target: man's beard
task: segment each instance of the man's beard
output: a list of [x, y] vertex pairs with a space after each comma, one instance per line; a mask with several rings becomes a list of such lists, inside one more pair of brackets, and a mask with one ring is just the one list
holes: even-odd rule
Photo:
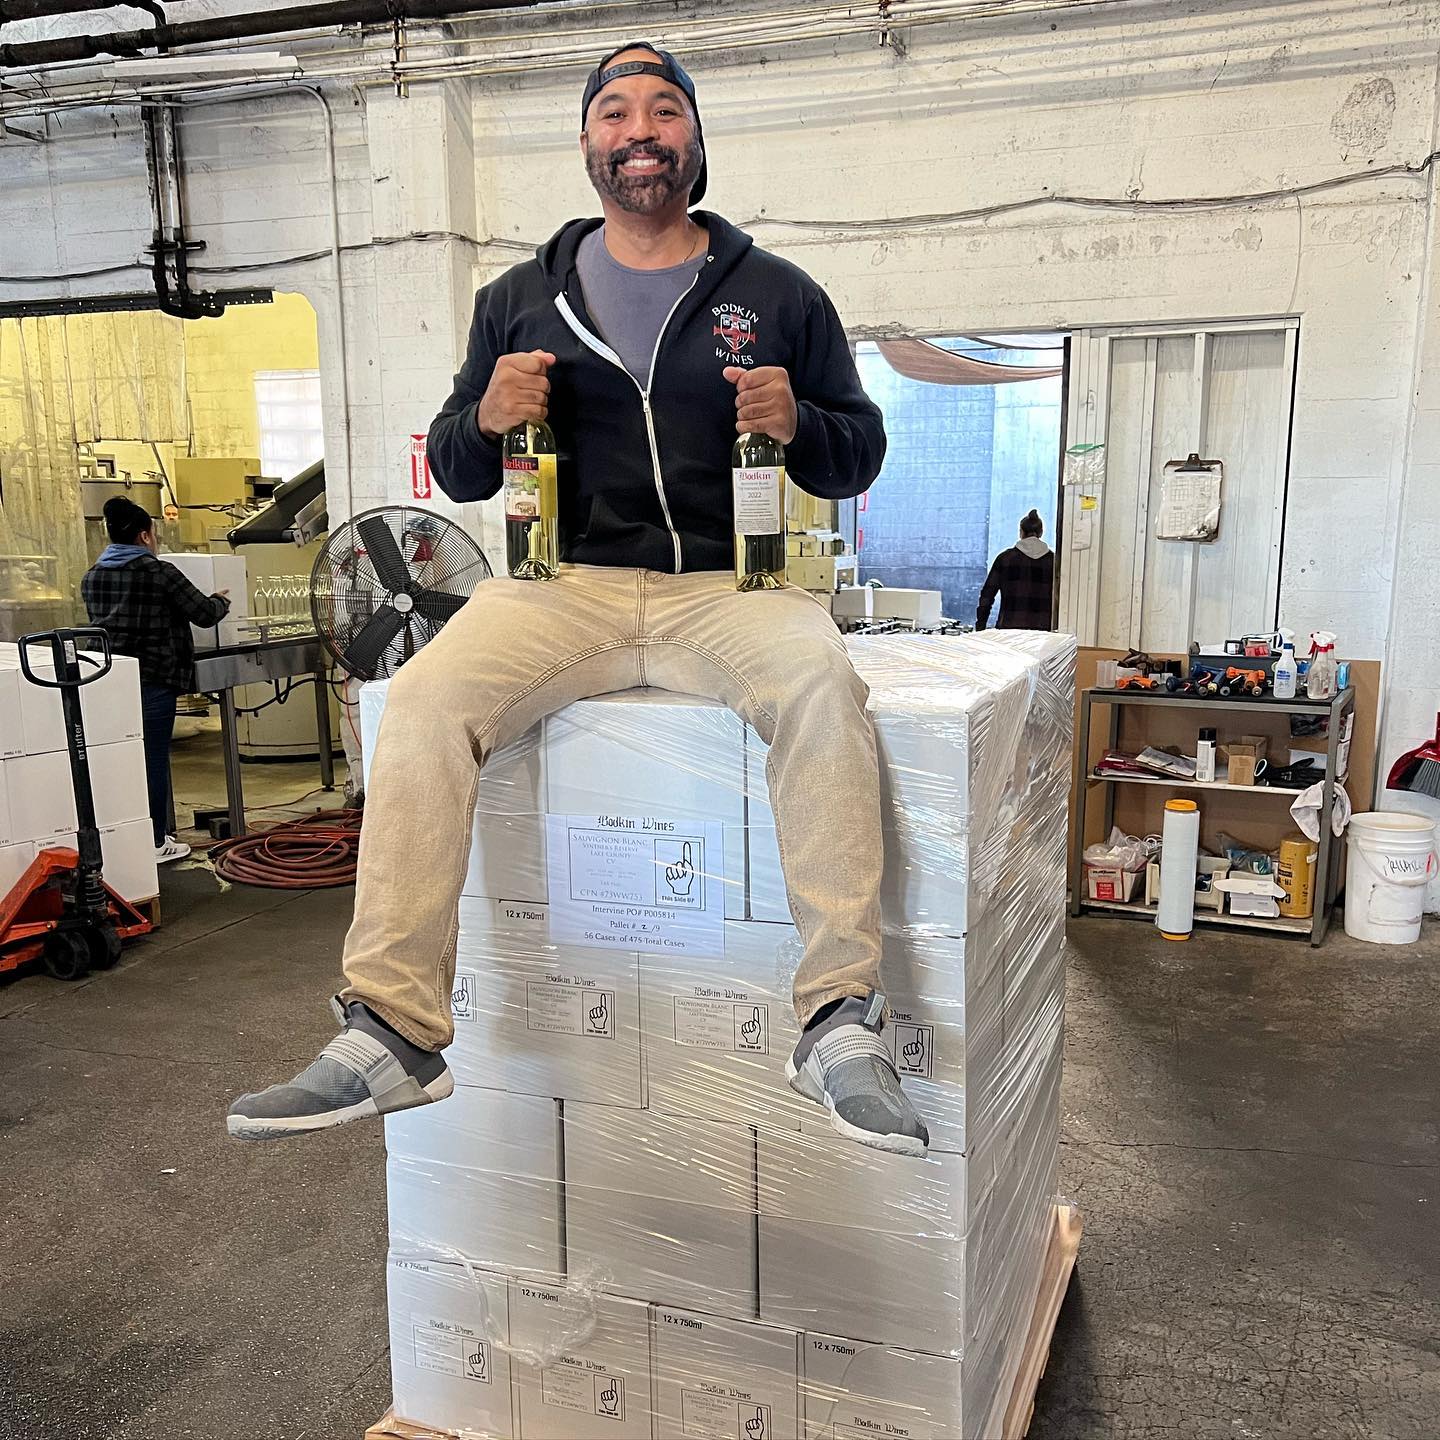
[[[677, 195], [688, 196], [699, 174], [703, 161], [703, 149], [693, 138], [682, 155], [670, 147], [650, 142], [627, 145], [605, 154], [591, 148], [586, 161], [587, 171], [597, 192], [627, 212], [637, 214], [653, 214], [671, 204]], [[621, 173], [619, 166], [642, 155], [654, 157], [666, 162], [652, 173], [636, 176]]]

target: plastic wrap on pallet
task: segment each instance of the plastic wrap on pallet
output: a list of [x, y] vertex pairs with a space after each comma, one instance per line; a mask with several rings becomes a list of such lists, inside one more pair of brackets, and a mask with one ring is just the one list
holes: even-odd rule
[[[790, 996], [803, 947], [790, 921], [760, 738], [721, 705], [646, 690], [583, 701], [490, 758], [482, 778], [458, 928], [451, 1100], [387, 1121], [395, 1411], [444, 1433], [505, 1437], [706, 1436], [775, 1440], [880, 1434], [932, 1439], [990, 1434], [1017, 1370], [1055, 1198], [1064, 1002], [1064, 889], [1074, 642], [1062, 636], [1000, 633], [969, 637], [884, 636], [851, 642], [851, 656], [870, 689], [882, 774], [884, 1039], [933, 1139], [923, 1161], [860, 1148], [838, 1137], [825, 1114], [789, 1089], [784, 1068], [799, 1033]], [[385, 685], [365, 686], [360, 710], [367, 757], [383, 727]]]

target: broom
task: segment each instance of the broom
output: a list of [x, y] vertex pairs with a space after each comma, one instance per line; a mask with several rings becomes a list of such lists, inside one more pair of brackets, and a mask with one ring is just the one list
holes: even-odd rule
[[1387, 783], [1388, 788], [1404, 790], [1440, 798], [1440, 715], [1437, 715], [1436, 737], [1399, 757], [1390, 771]]

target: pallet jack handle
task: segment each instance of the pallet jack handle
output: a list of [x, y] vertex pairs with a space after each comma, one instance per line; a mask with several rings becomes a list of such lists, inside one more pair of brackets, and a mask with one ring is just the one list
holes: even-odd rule
[[[97, 681], [110, 671], [113, 661], [108, 633], [100, 627], [83, 627], [74, 629], [61, 629], [22, 636], [18, 643], [20, 667], [27, 681], [43, 688], [72, 689]], [[48, 642], [51, 648], [56, 678], [52, 680], [44, 678], [31, 669], [28, 656], [28, 647]], [[97, 641], [102, 659], [78, 648], [83, 641]], [[81, 662], [94, 668], [88, 673], [81, 670]]]
[[[99, 627], [84, 627], [31, 634], [20, 637], [18, 648], [20, 666], [26, 680], [39, 687], [60, 690], [76, 806], [81, 903], [92, 913], [104, 914], [108, 905], [102, 879], [103, 857], [96, 816], [79, 690], [109, 674], [114, 662], [107, 632]], [[28, 649], [48, 643], [54, 667], [54, 679], [44, 677], [31, 668]], [[79, 648], [88, 642], [100, 650], [100, 658]]]

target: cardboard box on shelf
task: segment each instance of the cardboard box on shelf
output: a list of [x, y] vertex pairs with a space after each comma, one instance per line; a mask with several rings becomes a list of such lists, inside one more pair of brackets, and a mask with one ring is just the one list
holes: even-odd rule
[[1084, 868], [1088, 894], [1090, 899], [1099, 901], [1130, 902], [1136, 897], [1142, 877], [1142, 871], [1127, 871], [1111, 866], [1100, 866], [1087, 863]]
[[726, 1315], [752, 1317], [756, 1312], [755, 1137], [750, 1128], [612, 1107], [568, 1103], [564, 1113], [567, 1273], [571, 1282], [674, 1305], [698, 1306]]
[[630, 952], [551, 944], [545, 906], [465, 898], [460, 901], [456, 972], [451, 1002], [456, 1035], [446, 1057], [458, 1083], [565, 1100], [638, 1107], [645, 1102], [640, 1035], [639, 960]]
[[656, 1305], [652, 1311], [652, 1352], [657, 1436], [709, 1437], [713, 1440], [777, 1440], [799, 1434], [799, 1336], [795, 1331]]
[[723, 886], [725, 917], [745, 918], [745, 726], [729, 709], [713, 701], [656, 691], [632, 690], [577, 703], [544, 721], [548, 811], [555, 815], [613, 815], [661, 819], [683, 828], [711, 822], [723, 826], [723, 873], [706, 877]]
[[1228, 768], [1225, 778], [1228, 783], [1233, 785], [1252, 786], [1256, 784], [1258, 775], [1265, 760], [1268, 742], [1266, 736], [1246, 735], [1227, 741], [1219, 747], [1219, 756], [1227, 762]]
[[459, 1086], [447, 1102], [387, 1116], [386, 1133], [390, 1245], [395, 1252], [413, 1257], [452, 1260], [461, 1257], [490, 1268], [552, 1274], [563, 1271], [560, 1121], [555, 1101]]
[[461, 1265], [420, 1261], [392, 1253], [387, 1272], [390, 1350], [394, 1416], [427, 1428], [460, 1433], [481, 1433], [494, 1440], [513, 1440], [511, 1368], [509, 1354], [508, 1279]]
[[510, 1288], [510, 1323], [518, 1440], [651, 1440], [653, 1419], [649, 1310], [643, 1303], [514, 1279]]
[[1229, 895], [1230, 914], [1237, 916], [1251, 916], [1261, 918], [1277, 918], [1280, 913], [1278, 902], [1286, 893], [1276, 882], [1273, 875], [1255, 875], [1232, 872], [1217, 883], [1217, 887]]

